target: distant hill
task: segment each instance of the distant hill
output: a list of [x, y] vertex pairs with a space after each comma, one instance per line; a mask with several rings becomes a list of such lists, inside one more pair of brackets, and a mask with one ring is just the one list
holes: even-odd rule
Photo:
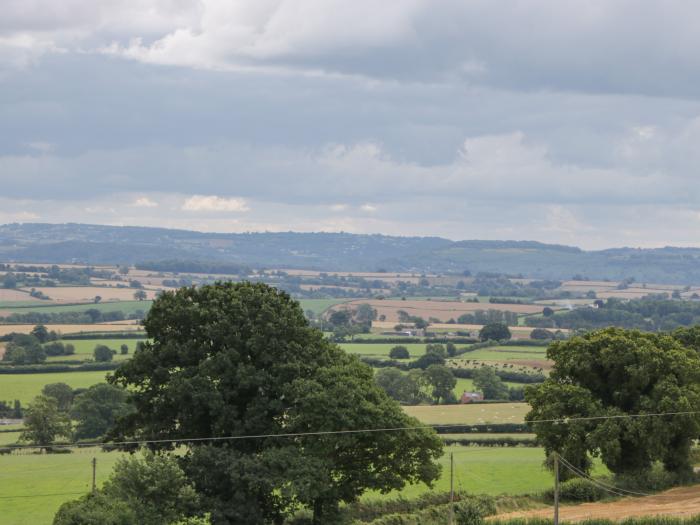
[[229, 234], [207, 233], [159, 228], [106, 226], [78, 224], [10, 224], [0, 226], [0, 261], [107, 264], [179, 259], [189, 261], [229, 262], [259, 267], [284, 267], [339, 271], [377, 271], [464, 272], [497, 272], [546, 279], [568, 279], [575, 275], [596, 279], [618, 280], [631, 277], [639, 281], [666, 283], [700, 284], [700, 248], [679, 248], [641, 249], [623, 248], [595, 251], [585, 251], [575, 247], [547, 244], [531, 241], [453, 241], [437, 237], [404, 237], [342, 233], [255, 233]]

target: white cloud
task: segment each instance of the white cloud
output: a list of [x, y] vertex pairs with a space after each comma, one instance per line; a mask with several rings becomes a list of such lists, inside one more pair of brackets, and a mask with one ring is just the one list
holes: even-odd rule
[[363, 204], [360, 208], [361, 210], [365, 212], [372, 213], [377, 211], [377, 207], [373, 205], [369, 204]]
[[194, 195], [186, 200], [182, 207], [183, 210], [197, 212], [246, 212], [250, 209], [244, 199], [238, 198], [224, 198], [217, 196], [212, 196]]
[[131, 206], [141, 208], [153, 208], [158, 206], [158, 203], [154, 201], [149, 198], [144, 196], [145, 197], [139, 197], [134, 200]]

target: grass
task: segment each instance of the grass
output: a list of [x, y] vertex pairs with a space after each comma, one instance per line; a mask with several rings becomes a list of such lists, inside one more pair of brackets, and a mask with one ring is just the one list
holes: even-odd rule
[[18, 399], [24, 407], [36, 396], [40, 394], [43, 387], [47, 384], [61, 382], [65, 383], [74, 388], [86, 388], [98, 383], [104, 382], [107, 372], [101, 371], [89, 371], [87, 372], [36, 373], [34, 374], [4, 374], [0, 375], [0, 400], [4, 400], [11, 403], [14, 399]]
[[531, 447], [472, 447], [450, 446], [445, 448], [445, 453], [438, 462], [442, 465], [441, 477], [435, 483], [432, 489], [423, 484], [407, 486], [402, 491], [394, 491], [382, 496], [374, 492], [365, 494], [364, 499], [394, 499], [398, 497], [409, 499], [431, 492], [441, 493], [450, 492], [450, 453], [454, 453], [454, 478], [455, 490], [481, 494], [489, 494], [493, 495], [504, 494], [514, 495], [539, 492], [551, 487], [553, 483], [553, 475], [543, 467], [544, 449]]
[[309, 310], [313, 311], [316, 316], [321, 315], [324, 311], [333, 306], [353, 299], [348, 299], [344, 298], [342, 299], [300, 299], [298, 300], [302, 308], [305, 312]]
[[94, 456], [97, 460], [96, 480], [101, 484], [109, 475], [120, 453], [116, 452], [107, 453], [97, 449], [82, 449], [71, 454], [15, 454], [0, 456], [0, 493], [3, 497], [1, 506], [2, 514], [1, 522], [6, 525], [48, 525], [52, 523], [54, 515], [63, 502], [78, 498], [90, 490], [92, 471], [91, 462]]
[[546, 346], [497, 346], [493, 347], [482, 348], [459, 355], [456, 359], [487, 361], [495, 361], [504, 362], [510, 360], [521, 360], [546, 359]]
[[14, 432], [0, 432], [0, 446], [11, 445], [16, 444], [20, 436], [21, 431], [16, 431]]
[[415, 417], [425, 424], [472, 424], [495, 423], [523, 423], [525, 414], [531, 409], [527, 403], [488, 403], [484, 404], [448, 405], [431, 405], [409, 406], [402, 407], [407, 414]]
[[[389, 358], [389, 353], [392, 348], [400, 345], [397, 343], [381, 343], [373, 344], [351, 343], [341, 343], [340, 345], [346, 352], [359, 355], [376, 357]], [[409, 343], [407, 344], [400, 344], [408, 349], [411, 359], [425, 354], [426, 345], [421, 343]]]
[[131, 314], [139, 310], [146, 312], [150, 309], [152, 301], [113, 301], [96, 304], [92, 303], [83, 303], [63, 305], [57, 305], [49, 303], [44, 305], [33, 303], [25, 307], [18, 305], [13, 307], [3, 308], [14, 313], [29, 313], [33, 312], [44, 313], [77, 312], [83, 312], [89, 309], [95, 309], [103, 312], [120, 311], [127, 315]]
[[[75, 354], [68, 356], [56, 356], [47, 358], [47, 362], [65, 360], [82, 359], [87, 360], [93, 358], [93, 351], [96, 345], [105, 345], [118, 352], [114, 357], [114, 361], [121, 361], [130, 358], [134, 353], [136, 345], [141, 339], [87, 339], [85, 340], [66, 340], [60, 341], [66, 344], [72, 344], [75, 348]], [[126, 355], [120, 355], [120, 348], [123, 343], [129, 347], [129, 353]]]

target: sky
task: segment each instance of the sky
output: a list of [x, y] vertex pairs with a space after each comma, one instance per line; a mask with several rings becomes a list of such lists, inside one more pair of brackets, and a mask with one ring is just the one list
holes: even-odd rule
[[538, 240], [595, 249], [618, 246], [700, 246], [700, 56], [699, 5], [694, 1], [562, 0], [246, 0], [4, 0], [0, 28], [0, 222], [71, 222], [172, 227], [205, 231], [338, 231], [400, 235], [436, 235], [454, 239]]

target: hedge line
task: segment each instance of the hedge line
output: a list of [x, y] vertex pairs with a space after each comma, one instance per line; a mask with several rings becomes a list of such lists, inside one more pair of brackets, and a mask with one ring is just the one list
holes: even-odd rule
[[83, 371], [109, 371], [117, 369], [121, 363], [113, 362], [99, 363], [91, 362], [76, 366], [45, 364], [35, 365], [28, 365], [0, 367], [0, 375], [5, 374], [23, 374], [46, 373], [80, 372]]
[[418, 337], [410, 337], [381, 338], [366, 338], [354, 339], [350, 342], [354, 344], [407, 344], [411, 343], [418, 344], [425, 343], [423, 344], [434, 343], [446, 344], [449, 342], [456, 344], [469, 344], [478, 343], [477, 339], [466, 337], [456, 337], [452, 338], [442, 337], [426, 337], [422, 338]]
[[467, 426], [461, 426], [457, 425], [453, 426], [449, 425], [444, 425], [434, 428], [438, 434], [458, 434], [481, 433], [489, 433], [493, 434], [504, 433], [530, 433], [532, 431], [526, 423], [497, 423], [495, 424], [478, 424]]
[[78, 333], [61, 335], [60, 340], [80, 340], [103, 339], [146, 339], [146, 336], [144, 332], [113, 332], [115, 333], [106, 332], [104, 333]]
[[519, 446], [530, 447], [534, 447], [538, 446], [535, 438], [517, 438], [507, 437], [505, 438], [476, 438], [472, 439], [466, 438], [443, 438], [444, 444], [448, 446], [452, 445], [471, 446], [494, 447], [515, 447]]

